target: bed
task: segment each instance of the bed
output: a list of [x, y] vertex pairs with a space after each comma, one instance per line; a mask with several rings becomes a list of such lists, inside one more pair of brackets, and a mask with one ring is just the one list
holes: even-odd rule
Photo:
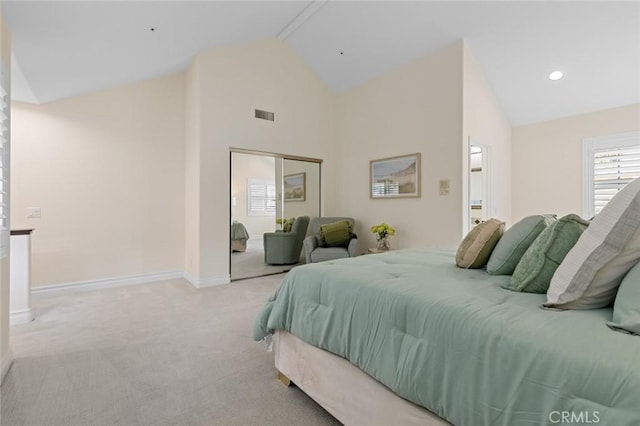
[[243, 224], [239, 222], [234, 220], [231, 226], [231, 252], [245, 252], [247, 248], [247, 241], [250, 237], [248, 232], [246, 228]]
[[[466, 270], [455, 267], [454, 252], [428, 249], [413, 249], [307, 265], [292, 269], [260, 312], [254, 323], [254, 339], [259, 340], [276, 333], [276, 365], [284, 381], [291, 380], [345, 424], [367, 424], [363, 417], [378, 412], [391, 412], [395, 417], [381, 423], [398, 424], [512, 425], [551, 424], [568, 413], [583, 422], [617, 425], [640, 425], [640, 338], [611, 331], [605, 324], [612, 317], [610, 308], [582, 311], [552, 311], [540, 309], [545, 295], [510, 292], [499, 287], [509, 276], [491, 276], [480, 270]], [[344, 383], [344, 377], [354, 377]]]

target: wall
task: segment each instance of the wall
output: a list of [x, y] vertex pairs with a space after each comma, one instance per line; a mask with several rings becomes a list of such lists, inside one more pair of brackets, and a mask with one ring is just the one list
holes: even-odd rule
[[[333, 188], [335, 180], [333, 153], [336, 147], [335, 126], [335, 95], [293, 52], [287, 45], [276, 39], [214, 49], [200, 53], [190, 68], [198, 68], [201, 106], [199, 132], [200, 202], [197, 207], [200, 218], [199, 247], [187, 247], [187, 252], [198, 258], [199, 270], [193, 280], [197, 286], [221, 284], [229, 281], [229, 228], [221, 229], [220, 223], [229, 223], [229, 153], [231, 147], [326, 159], [323, 168], [323, 188]], [[256, 119], [254, 113], [255, 108], [275, 112], [275, 122]], [[333, 210], [332, 202], [325, 197], [324, 211], [330, 214]], [[195, 260], [188, 258], [187, 265]]]
[[248, 200], [248, 180], [253, 179], [265, 181], [269, 181], [276, 184], [275, 167], [276, 159], [272, 157], [238, 153], [233, 153], [232, 158], [232, 168], [233, 172], [232, 176], [231, 189], [232, 194], [236, 199], [236, 206], [232, 208], [232, 219], [237, 220], [244, 224], [252, 240], [258, 240], [262, 241], [262, 234], [266, 232], [273, 232], [276, 228], [276, 216], [275, 212], [269, 216], [247, 216]]
[[570, 213], [582, 214], [582, 196], [583, 192], [582, 173], [582, 139], [587, 138], [623, 133], [640, 130], [640, 104], [632, 105], [522, 126], [513, 128], [513, 148], [512, 159], [513, 181], [513, 219], [518, 220], [525, 216], [538, 213], [555, 213], [560, 216]]
[[[9, 304], [9, 271], [10, 257], [8, 255], [0, 260], [0, 384], [13, 360], [9, 339], [9, 313], [10, 309]], [[0, 74], [2, 79], [1, 84], [8, 92], [8, 99], [10, 99], [11, 63], [11, 32], [0, 13], [0, 65], [1, 69]], [[9, 145], [12, 145], [12, 135], [9, 135], [10, 141]], [[9, 116], [11, 116], [11, 106], [9, 106]], [[7, 222], [11, 224], [10, 220], [11, 214]]]
[[200, 70], [197, 57], [192, 65], [185, 74], [185, 131], [184, 140], [185, 146], [184, 213], [185, 220], [184, 253], [184, 261], [185, 277], [191, 281], [199, 275], [200, 268], [198, 255], [200, 244], [199, 230], [200, 224], [200, 212], [199, 208], [200, 198], [200, 112], [201, 108], [200, 85]]
[[[489, 217], [496, 217], [511, 224], [511, 182], [512, 178], [511, 153], [511, 126], [486, 79], [482, 70], [465, 44], [463, 48], [463, 132], [464, 136], [463, 141], [463, 202], [465, 207], [468, 199], [468, 148], [469, 144], [488, 147], [488, 174], [487, 178], [488, 186], [489, 208], [485, 215]], [[469, 222], [468, 210], [465, 208], [463, 219], [464, 229]]]
[[[32, 243], [32, 287], [134, 275], [183, 270], [185, 209], [185, 104], [183, 75], [174, 75], [43, 105], [14, 104], [12, 165], [12, 212], [14, 228], [35, 228]], [[26, 208], [35, 206], [42, 208], [42, 219], [26, 219]]]
[[[361, 85], [340, 95], [338, 109], [339, 141], [339, 168], [337, 192], [338, 206], [336, 214], [355, 217], [360, 252], [375, 246], [375, 237], [368, 229], [373, 225], [384, 221], [396, 228], [397, 232], [390, 242], [394, 248], [423, 246], [454, 247], [460, 243], [463, 208], [462, 203], [462, 42], [458, 42], [439, 51], [412, 62], [396, 70]], [[415, 153], [422, 153], [421, 198], [389, 199], [369, 199], [369, 160]], [[439, 179], [450, 179], [450, 196], [439, 196]]]

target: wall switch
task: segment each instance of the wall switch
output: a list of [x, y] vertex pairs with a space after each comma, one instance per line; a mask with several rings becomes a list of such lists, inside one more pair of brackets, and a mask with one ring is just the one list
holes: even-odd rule
[[450, 194], [450, 182], [449, 178], [444, 180], [440, 180], [439, 183], [439, 195], [444, 196], [446, 196]]
[[40, 218], [41, 216], [41, 208], [39, 207], [28, 207], [27, 210], [27, 218]]

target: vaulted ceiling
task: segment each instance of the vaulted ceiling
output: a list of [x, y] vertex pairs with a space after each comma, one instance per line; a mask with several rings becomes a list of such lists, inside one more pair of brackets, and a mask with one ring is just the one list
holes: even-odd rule
[[[20, 101], [43, 103], [184, 70], [198, 50], [272, 37], [281, 37], [335, 91], [339, 93], [462, 38], [466, 40], [513, 126], [640, 102], [640, 2], [580, 2], [568, 1], [500, 2], [300, 1], [137, 1], [3, 1], [1, 10], [13, 33], [13, 98]], [[551, 81], [547, 76], [555, 69], [564, 72], [563, 80]]]

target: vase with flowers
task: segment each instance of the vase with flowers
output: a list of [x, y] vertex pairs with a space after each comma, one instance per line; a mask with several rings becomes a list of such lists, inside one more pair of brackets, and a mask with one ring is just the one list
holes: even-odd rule
[[395, 229], [389, 225], [385, 223], [380, 223], [382, 224], [375, 225], [370, 228], [371, 232], [375, 234], [377, 242], [377, 249], [382, 251], [386, 251], [390, 250], [390, 245], [389, 238], [395, 234]]

